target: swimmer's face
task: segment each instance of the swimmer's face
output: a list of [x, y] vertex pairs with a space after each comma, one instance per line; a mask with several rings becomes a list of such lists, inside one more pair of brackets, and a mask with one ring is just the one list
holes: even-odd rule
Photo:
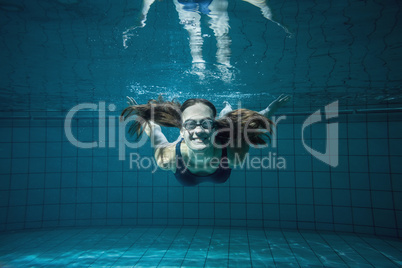
[[200, 151], [204, 150], [212, 146], [213, 143], [212, 138], [213, 128], [210, 124], [214, 119], [213, 110], [204, 104], [200, 103], [196, 103], [196, 104], [189, 107], [184, 110], [182, 114], [183, 127], [182, 127], [180, 132], [186, 144], [190, 149]]

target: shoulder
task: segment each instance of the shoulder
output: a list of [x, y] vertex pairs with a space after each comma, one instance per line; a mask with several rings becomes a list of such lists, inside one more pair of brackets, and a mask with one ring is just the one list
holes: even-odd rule
[[178, 143], [170, 143], [159, 147], [155, 149], [155, 153], [154, 154], [157, 164], [161, 169], [166, 170], [170, 170], [174, 172], [176, 171], [176, 144]]

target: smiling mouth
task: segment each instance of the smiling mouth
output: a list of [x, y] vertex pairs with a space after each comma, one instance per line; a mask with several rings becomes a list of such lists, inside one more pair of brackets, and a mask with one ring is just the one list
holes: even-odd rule
[[193, 138], [192, 141], [196, 143], [204, 143], [207, 138]]

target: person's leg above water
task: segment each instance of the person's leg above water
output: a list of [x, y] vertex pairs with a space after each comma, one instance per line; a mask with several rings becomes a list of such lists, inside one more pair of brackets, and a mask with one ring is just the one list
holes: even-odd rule
[[204, 64], [202, 53], [203, 40], [201, 30], [201, 17], [199, 13], [194, 10], [189, 9], [183, 4], [178, 2], [178, 0], [174, 0], [174, 3], [179, 16], [180, 22], [183, 26], [185, 30], [189, 33], [189, 43], [192, 59], [192, 63], [197, 65], [199, 67]]
[[137, 28], [141, 28], [145, 27], [145, 21], [146, 23], [148, 13], [151, 6], [155, 1], [156, 0], [143, 0], [141, 11], [137, 16], [132, 26], [124, 31], [122, 36], [123, 38], [123, 46], [124, 48], [128, 48], [128, 46], [127, 42], [133, 34], [132, 31], [133, 31]]
[[276, 24], [284, 30], [287, 34], [291, 34], [289, 30], [284, 26], [275, 20], [270, 7], [268, 5], [265, 0], [242, 0], [249, 3], [259, 8], [260, 8], [261, 11], [264, 17], [269, 20]]
[[216, 58], [218, 63], [230, 67], [230, 63], [231, 49], [230, 50], [231, 40], [229, 34], [229, 16], [227, 11], [228, 5], [228, 0], [214, 0], [209, 6], [210, 11], [207, 15], [210, 17], [209, 26], [213, 31], [217, 42], [217, 47]]

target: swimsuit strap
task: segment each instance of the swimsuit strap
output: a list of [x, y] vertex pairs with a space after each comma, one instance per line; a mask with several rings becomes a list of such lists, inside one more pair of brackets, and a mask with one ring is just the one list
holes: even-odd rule
[[184, 138], [180, 138], [182, 139], [176, 144], [176, 156], [177, 156], [181, 157], [182, 155], [181, 154], [180, 147], [182, 142]]

